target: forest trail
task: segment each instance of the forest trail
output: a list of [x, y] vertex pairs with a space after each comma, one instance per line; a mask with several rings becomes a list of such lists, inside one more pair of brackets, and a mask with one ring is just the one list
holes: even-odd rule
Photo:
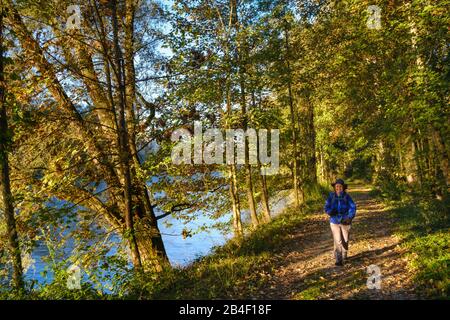
[[[369, 196], [370, 187], [362, 185], [350, 185], [348, 191], [357, 205], [357, 213], [352, 225], [350, 236], [349, 257], [347, 264], [343, 267], [335, 267], [332, 252], [333, 244], [329, 222], [327, 215], [322, 212], [308, 216], [302, 224], [290, 234], [284, 246], [275, 252], [275, 265], [266, 283], [253, 298], [262, 299], [418, 299], [414, 292], [414, 285], [411, 280], [412, 276], [406, 266], [407, 262], [400, 244], [400, 240], [395, 234], [395, 221], [385, 206], [380, 202]], [[369, 275], [366, 268], [371, 265], [377, 265], [381, 271], [381, 289], [368, 289], [367, 282]]]

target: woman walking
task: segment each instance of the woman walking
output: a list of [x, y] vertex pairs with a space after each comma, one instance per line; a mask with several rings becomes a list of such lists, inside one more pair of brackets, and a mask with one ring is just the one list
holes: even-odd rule
[[356, 213], [356, 206], [350, 195], [346, 192], [347, 186], [342, 179], [337, 179], [332, 185], [334, 189], [334, 192], [330, 192], [325, 205], [325, 211], [330, 217], [330, 224], [334, 242], [334, 256], [336, 260], [335, 265], [342, 266], [347, 258], [347, 254], [349, 243], [349, 234], [352, 221]]

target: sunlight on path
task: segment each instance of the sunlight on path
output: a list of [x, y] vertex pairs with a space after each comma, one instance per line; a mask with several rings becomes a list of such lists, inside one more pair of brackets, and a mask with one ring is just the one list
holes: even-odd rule
[[[335, 267], [332, 252], [333, 244], [327, 216], [323, 213], [314, 214], [308, 217], [304, 222], [289, 238], [278, 255], [275, 270], [267, 284], [260, 292], [258, 298], [275, 299], [411, 299], [416, 297], [413, 292], [414, 286], [410, 283], [411, 276], [406, 267], [406, 261], [399, 243], [399, 239], [393, 235], [394, 222], [383, 204], [371, 198], [369, 194], [370, 186], [358, 185], [349, 185], [349, 193], [357, 203], [357, 215], [352, 226], [348, 263], [343, 267]], [[377, 265], [381, 271], [381, 289], [368, 289], [367, 284], [368, 275], [367, 267], [371, 265]]]

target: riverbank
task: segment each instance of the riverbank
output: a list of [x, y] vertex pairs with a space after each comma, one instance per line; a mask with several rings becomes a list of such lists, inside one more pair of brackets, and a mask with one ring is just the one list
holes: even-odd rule
[[[449, 296], [449, 283], [450, 239], [449, 218], [443, 203], [405, 200], [394, 202], [384, 201], [371, 187], [360, 184], [350, 184], [349, 192], [357, 204], [357, 215], [352, 226], [348, 263], [343, 267], [335, 267], [332, 255], [333, 246], [328, 219], [322, 209], [325, 190], [321, 189], [309, 203], [302, 214], [289, 205], [284, 212], [279, 212], [273, 220], [248, 233], [245, 239], [232, 239], [209, 254], [184, 267], [166, 269], [158, 274], [127, 273], [121, 281], [115, 284], [116, 290], [107, 295], [86, 287], [68, 292], [63, 286], [49, 285], [25, 298], [78, 299], [290, 299], [294, 300], [327, 299], [424, 299], [436, 298], [445, 299]], [[367, 272], [370, 265], [380, 269], [381, 289], [371, 289], [366, 285], [371, 274]]]

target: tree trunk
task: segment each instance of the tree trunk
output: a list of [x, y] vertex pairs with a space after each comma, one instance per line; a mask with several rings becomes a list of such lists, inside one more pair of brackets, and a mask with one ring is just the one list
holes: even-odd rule
[[257, 215], [255, 201], [253, 191], [253, 184], [252, 173], [250, 164], [246, 164], [246, 189], [247, 197], [249, 205], [249, 210], [252, 224], [253, 228], [255, 228], [259, 225], [259, 221]]
[[415, 151], [414, 148], [414, 144], [412, 141], [408, 141], [410, 142], [406, 144], [410, 146], [406, 148], [406, 154], [404, 158], [404, 162], [406, 178], [408, 183], [411, 184], [415, 182], [417, 180], [416, 175], [417, 169], [415, 168], [414, 155]]
[[[254, 228], [258, 226], [259, 223], [257, 215], [255, 201], [253, 191], [253, 182], [251, 166], [249, 162], [249, 154], [248, 139], [244, 138], [245, 153], [246, 191], [251, 221]], [[245, 84], [245, 68], [243, 60], [242, 62], [243, 55], [247, 52], [242, 47], [242, 43], [237, 39], [236, 61], [237, 63], [239, 75], [240, 97], [241, 110], [243, 119], [243, 128], [245, 132], [248, 127], [247, 118], [247, 114]], [[235, 15], [235, 24], [237, 35], [240, 31], [240, 24], [237, 11], [238, 11], [236, 0], [235, 2], [235, 8], [236, 6]]]
[[450, 184], [449, 159], [446, 149], [445, 145], [445, 141], [442, 137], [441, 132], [433, 127], [430, 128], [431, 134], [431, 139], [430, 144], [433, 148], [435, 150], [434, 155], [436, 157], [437, 175], [437, 180], [440, 181], [442, 192], [446, 192], [447, 189]]
[[[145, 270], [151, 269], [154, 271], [159, 272], [163, 270], [163, 266], [169, 266], [169, 262], [161, 235], [153, 212], [149, 213], [145, 212], [136, 219], [135, 227], [136, 233], [136, 241], [139, 252], [140, 259]], [[142, 214], [141, 210], [140, 214]]]
[[237, 191], [235, 172], [235, 166], [230, 164], [228, 168], [229, 172], [229, 186], [230, 196], [232, 204], [233, 219], [233, 223], [234, 233], [237, 238], [243, 236], [243, 228], [242, 224], [240, 207], [240, 203]]
[[306, 111], [307, 117], [306, 115], [307, 123], [307, 148], [308, 152], [306, 153], [307, 159], [306, 163], [307, 169], [308, 183], [312, 185], [317, 184], [317, 178], [316, 155], [316, 139], [314, 123], [314, 107], [311, 101], [308, 93], [306, 101]]
[[[236, 173], [236, 163], [228, 163], [229, 183], [229, 189], [230, 197], [232, 205], [233, 219], [233, 223], [234, 233], [236, 237], [243, 237], [243, 228], [242, 224], [240, 202], [239, 198], [237, 182]], [[228, 117], [231, 117], [232, 113], [231, 107], [232, 103], [231, 90], [231, 67], [228, 67], [228, 73], [226, 83], [226, 107]], [[230, 27], [231, 27], [233, 12], [233, 4], [231, 1], [230, 16]], [[228, 55], [228, 46], [225, 51]], [[229, 123], [225, 127], [230, 128]]]
[[8, 152], [9, 148], [10, 138], [7, 118], [6, 101], [6, 86], [4, 73], [3, 54], [3, 8], [1, 8], [0, 17], [0, 168], [0, 186], [3, 203], [3, 209], [6, 220], [9, 250], [12, 260], [13, 273], [12, 277], [15, 290], [22, 290], [24, 285], [23, 280], [21, 254], [14, 213], [13, 197], [11, 191], [9, 171]]
[[[257, 215], [255, 201], [253, 191], [253, 182], [251, 165], [249, 161], [249, 141], [244, 136], [245, 152], [245, 161], [246, 183], [246, 190], [249, 209], [252, 225], [255, 229], [258, 226], [259, 222]], [[240, 86], [241, 90], [240, 95], [241, 93], [241, 104], [242, 116], [244, 117], [244, 121], [243, 126], [245, 131], [248, 129], [246, 115], [247, 117], [246, 106], [245, 87], [244, 83], [243, 74], [241, 74], [241, 81]]]
[[[264, 175], [260, 175], [261, 185], [262, 190], [261, 197], [261, 204], [263, 209], [263, 213], [264, 221], [267, 223], [271, 221], [271, 214], [269, 204], [269, 199], [267, 185], [266, 176]], [[259, 172], [261, 166], [259, 164]]]
[[291, 71], [289, 58], [290, 54], [289, 37], [289, 33], [286, 26], [285, 28], [285, 36], [286, 56], [285, 60], [288, 71], [288, 84], [287, 82], [288, 90], [289, 105], [290, 115], [290, 122], [292, 134], [293, 160], [292, 158], [293, 166], [293, 185], [294, 189], [295, 205], [297, 209], [303, 204], [304, 200], [304, 196], [303, 191], [300, 185], [299, 176], [298, 159], [299, 161], [297, 137], [296, 122], [296, 115], [293, 96], [292, 87]]
[[123, 187], [124, 197], [126, 234], [125, 235], [129, 242], [133, 264], [136, 268], [140, 269], [142, 265], [134, 228], [133, 213], [132, 190], [132, 183], [130, 169], [130, 161], [131, 161], [126, 120], [125, 115], [126, 104], [125, 75], [123, 71], [123, 59], [120, 51], [118, 35], [118, 25], [116, 7], [116, 0], [111, 1], [113, 28], [113, 37], [115, 56], [117, 81], [119, 88], [119, 100], [118, 121], [117, 125], [119, 138], [120, 163], [123, 177]]
[[[158, 226], [156, 218], [145, 181], [139, 178], [138, 172], [141, 168], [141, 162], [136, 144], [136, 124], [137, 120], [135, 111], [136, 91], [134, 59], [134, 19], [136, 7], [136, 1], [126, 1], [124, 32], [125, 30], [124, 45], [124, 69], [126, 81], [125, 85], [127, 126], [128, 134], [128, 141], [131, 151], [132, 165], [130, 169], [133, 181], [133, 187], [140, 210], [139, 213], [145, 213], [143, 217], [138, 214], [139, 218], [147, 231], [147, 236], [151, 239], [150, 243], [144, 244], [149, 241], [144, 237], [140, 236], [138, 240], [138, 248], [141, 256], [142, 263], [145, 265], [151, 264], [157, 270], [161, 270], [160, 261], [164, 264], [168, 263], [168, 259], [164, 244]], [[139, 245], [141, 241], [145, 246], [144, 247]], [[139, 229], [136, 233], [139, 234]]]
[[[257, 135], [256, 143], [257, 145], [257, 168], [258, 174], [260, 178], [262, 194], [261, 192], [261, 204], [263, 211], [263, 216], [264, 222], [268, 223], [269, 222], [271, 221], [271, 216], [269, 204], [269, 198], [267, 184], [266, 175], [261, 174], [261, 167], [262, 169], [261, 163], [259, 157], [259, 135]], [[252, 104], [253, 108], [256, 108], [255, 93], [253, 89], [252, 91]]]

